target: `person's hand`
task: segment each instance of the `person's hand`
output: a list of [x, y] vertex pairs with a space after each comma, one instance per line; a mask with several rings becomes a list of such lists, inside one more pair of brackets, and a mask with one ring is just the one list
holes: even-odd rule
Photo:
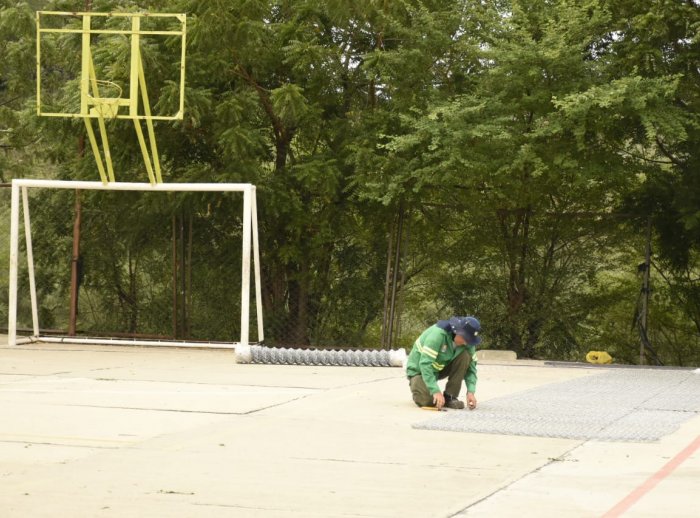
[[467, 405], [470, 410], [471, 410], [475, 409], [477, 405], [477, 401], [475, 395], [472, 393], [468, 392], [467, 395]]
[[445, 400], [444, 395], [440, 392], [436, 392], [438, 393], [433, 394], [433, 401], [437, 409], [440, 410], [444, 405], [445, 404]]

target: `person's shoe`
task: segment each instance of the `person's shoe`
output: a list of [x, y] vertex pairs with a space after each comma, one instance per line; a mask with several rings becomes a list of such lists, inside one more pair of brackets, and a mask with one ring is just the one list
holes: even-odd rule
[[465, 407], [464, 402], [450, 395], [451, 394], [444, 393], [445, 403], [445, 408], [456, 409], [464, 409]]

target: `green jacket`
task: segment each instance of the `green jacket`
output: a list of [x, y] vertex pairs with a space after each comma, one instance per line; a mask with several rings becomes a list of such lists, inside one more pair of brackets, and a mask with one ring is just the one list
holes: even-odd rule
[[468, 392], [475, 393], [477, 378], [476, 346], [456, 346], [453, 341], [451, 335], [436, 325], [433, 325], [422, 333], [414, 344], [407, 361], [407, 374], [409, 378], [421, 374], [431, 394], [441, 392], [437, 382], [439, 372], [450, 362], [461, 353], [470, 354], [472, 357], [464, 379]]

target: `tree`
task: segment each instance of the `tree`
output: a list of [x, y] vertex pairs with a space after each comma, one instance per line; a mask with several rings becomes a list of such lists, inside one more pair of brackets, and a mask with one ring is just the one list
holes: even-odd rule
[[[561, 100], [559, 108], [579, 129], [580, 140], [605, 152], [616, 153], [624, 158], [630, 172], [638, 173], [633, 189], [625, 198], [622, 210], [636, 215], [631, 221], [633, 231], [643, 232], [650, 219], [654, 227], [659, 291], [668, 291], [668, 296], [659, 296], [654, 302], [662, 303], [665, 309], [656, 308], [657, 325], [679, 319], [678, 310], [684, 315], [686, 339], [697, 341], [700, 306], [697, 288], [699, 276], [698, 247], [700, 236], [698, 205], [700, 194], [698, 179], [700, 123], [700, 72], [697, 65], [700, 57], [700, 41], [697, 36], [700, 25], [700, 9], [695, 1], [665, 2], [633, 2], [621, 0], [610, 3], [611, 29], [600, 51], [608, 63], [607, 82]], [[660, 329], [653, 333], [658, 337], [660, 356], [664, 356], [665, 332]]]
[[[282, 338], [293, 343], [307, 343], [319, 318], [321, 329], [332, 321], [346, 321], [345, 326], [364, 329], [381, 306], [382, 272], [383, 232], [367, 232], [362, 229], [395, 210], [359, 201], [353, 196], [355, 171], [384, 128], [390, 128], [401, 111], [433, 96], [436, 68], [447, 68], [438, 60], [447, 59], [459, 18], [447, 2], [328, 2], [260, 2], [210, 2], [191, 5], [196, 17], [192, 31], [195, 52], [212, 62], [203, 68], [220, 72], [214, 77], [207, 75], [208, 90], [218, 108], [219, 121], [213, 124], [213, 139], [217, 141], [226, 162], [253, 163], [255, 179], [260, 188], [265, 275], [270, 281], [265, 294], [267, 306], [283, 329], [295, 324], [293, 333]], [[347, 271], [356, 271], [349, 285]]]
[[[143, 9], [188, 13], [188, 59], [185, 120], [156, 125], [165, 181], [251, 182], [257, 185], [263, 260], [264, 301], [269, 342], [283, 344], [374, 344], [378, 340], [385, 276], [395, 281], [406, 316], [399, 324], [412, 333], [448, 313], [472, 312], [482, 317], [490, 346], [513, 348], [523, 357], [580, 358], [589, 346], [616, 343], [615, 353], [627, 360], [634, 359], [634, 336], [628, 332], [638, 288], [635, 254], [643, 250], [636, 229], [652, 216], [659, 253], [654, 259], [653, 338], [669, 346], [657, 348], [664, 361], [694, 362], [692, 348], [678, 345], [698, 331], [697, 206], [697, 2], [558, 0], [477, 2], [446, 0], [361, 1], [259, 0], [161, 0], [143, 4], [95, 0], [93, 10]], [[224, 339], [237, 332], [227, 309], [236, 280], [217, 281], [238, 256], [240, 205], [195, 195], [145, 203], [118, 196], [85, 219], [84, 289], [102, 316], [90, 325], [164, 334], [168, 324], [168, 308], [153, 310], [153, 300], [173, 290], [168, 247], [171, 220], [185, 230], [175, 244], [194, 257], [187, 274], [206, 283], [206, 291], [190, 291], [190, 333], [211, 332]], [[5, 146], [3, 177], [38, 174], [70, 179], [97, 177], [93, 157], [85, 149], [82, 121], [36, 119], [33, 112], [33, 25], [30, 6], [5, 3], [0, 15], [1, 49], [11, 58], [0, 63], [0, 144]], [[62, 266], [68, 220], [50, 218], [67, 200], [46, 195], [37, 238], [53, 252], [43, 257], [41, 287], [49, 298], [63, 297], [68, 284]], [[152, 105], [163, 112], [176, 105], [178, 86], [166, 79], [180, 66], [172, 54], [173, 41], [144, 42]], [[47, 87], [56, 103], [70, 103], [77, 69], [75, 39], [56, 37], [47, 42]], [[142, 163], [131, 125], [112, 122], [109, 129], [120, 180], [144, 178]], [[126, 81], [125, 38], [106, 37], [94, 57], [99, 71], [115, 70], [118, 81]], [[69, 11], [83, 9], [82, 1], [53, 0], [45, 8]], [[115, 222], [99, 231], [98, 221]]]
[[[600, 269], [612, 266], [603, 260], [613, 242], [598, 233], [609, 224], [599, 219], [609, 213], [626, 185], [622, 158], [581, 144], [575, 130], [557, 108], [557, 98], [584, 91], [601, 81], [606, 63], [592, 54], [605, 38], [611, 15], [595, 1], [582, 6], [575, 2], [562, 1], [553, 3], [511, 2], [507, 10], [491, 14], [479, 58], [486, 65], [472, 90], [403, 118], [410, 131], [393, 135], [386, 147], [391, 151], [387, 160], [402, 169], [382, 176], [367, 171], [384, 192], [412, 195], [424, 202], [437, 202], [449, 211], [436, 226], [443, 243], [445, 235], [439, 229], [448, 225], [449, 219], [462, 217], [462, 228], [439, 253], [445, 258], [439, 288], [464, 286], [465, 292], [451, 300], [453, 312], [465, 308], [484, 311], [496, 346], [514, 348], [521, 356], [532, 357], [545, 350], [545, 341], [566, 339], [571, 346], [576, 346], [577, 320], [572, 318], [581, 309], [581, 295]], [[464, 204], [464, 211], [454, 210]]]

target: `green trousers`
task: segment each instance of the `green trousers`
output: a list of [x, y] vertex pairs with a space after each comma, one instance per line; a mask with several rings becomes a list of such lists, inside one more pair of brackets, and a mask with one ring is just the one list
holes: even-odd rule
[[[446, 393], [455, 398], [459, 398], [459, 393], [472, 357], [466, 350], [460, 354], [441, 371], [437, 374], [439, 380], [446, 378], [448, 379], [445, 389]], [[414, 402], [419, 406], [434, 406], [433, 397], [423, 379], [422, 375], [418, 374], [408, 379]]]

